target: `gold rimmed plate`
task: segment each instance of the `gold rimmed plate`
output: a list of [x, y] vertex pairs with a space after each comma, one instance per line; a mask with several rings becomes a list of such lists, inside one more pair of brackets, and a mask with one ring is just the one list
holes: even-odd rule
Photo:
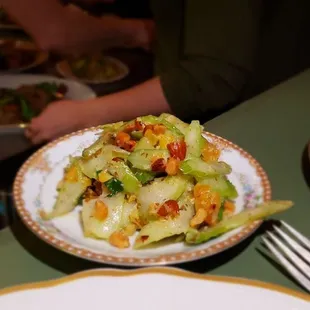
[[[259, 310], [263, 309], [268, 310], [278, 309], [285, 310], [295, 309], [304, 310], [309, 310], [310, 299], [309, 295], [298, 292], [276, 285], [252, 280], [228, 277], [224, 277], [194, 274], [174, 268], [145, 268], [143, 269], [124, 271], [111, 269], [86, 271], [62, 278], [61, 279], [9, 288], [0, 291], [0, 306], [1, 310], [18, 309], [23, 305], [23, 310], [40, 310], [43, 304], [45, 310], [63, 309], [65, 305], [69, 305], [76, 310], [83, 310], [89, 308], [98, 308], [98, 304], [115, 310], [128, 309], [143, 310], [147, 307], [152, 310], [158, 309], [165, 310], [187, 310], [193, 308], [200, 308], [207, 302], [208, 308], [220, 310], [237, 310], [244, 309]], [[104, 295], [100, 302], [98, 297]]]
[[[98, 262], [122, 266], [138, 266], [165, 265], [191, 261], [214, 255], [231, 247], [248, 237], [259, 227], [261, 221], [255, 222], [247, 226], [239, 228], [201, 245], [189, 246], [181, 242], [177, 242], [141, 250], [130, 248], [121, 250], [113, 247], [104, 241], [85, 238], [79, 219], [81, 206], [79, 206], [71, 213], [50, 221], [43, 221], [39, 214], [42, 210], [47, 211], [52, 209], [57, 195], [56, 186], [63, 176], [63, 170], [69, 162], [69, 155], [79, 156], [84, 148], [92, 144], [97, 138], [101, 130], [97, 127], [70, 134], [52, 142], [42, 148], [26, 161], [19, 171], [16, 177], [13, 190], [15, 203], [18, 213], [29, 229], [46, 242], [60, 250], [85, 259]], [[248, 153], [233, 143], [211, 133], [205, 133], [206, 138], [217, 145], [221, 150], [221, 159], [232, 166], [233, 171], [229, 176], [232, 183], [236, 186], [239, 196], [236, 200], [236, 212], [255, 207], [259, 203], [271, 199], [271, 190], [269, 181], [265, 172], [258, 162]]]

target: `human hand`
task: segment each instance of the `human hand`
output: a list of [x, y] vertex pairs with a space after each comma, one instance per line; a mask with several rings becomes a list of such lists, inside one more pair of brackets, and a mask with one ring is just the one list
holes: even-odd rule
[[63, 101], [58, 101], [51, 104], [37, 117], [33, 119], [30, 124], [26, 129], [25, 133], [26, 137], [30, 139], [33, 144], [39, 144], [54, 139], [71, 132], [91, 126], [100, 124], [100, 120], [96, 117], [96, 113], [92, 108], [92, 101], [69, 101], [61, 100]]

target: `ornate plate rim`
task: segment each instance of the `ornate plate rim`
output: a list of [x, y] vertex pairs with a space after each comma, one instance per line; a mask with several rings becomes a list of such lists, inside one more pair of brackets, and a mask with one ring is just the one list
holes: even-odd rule
[[[215, 244], [205, 249], [195, 250], [188, 253], [181, 252], [149, 258], [125, 257], [120, 257], [96, 253], [79, 247], [74, 246], [58, 239], [42, 229], [39, 224], [34, 221], [29, 213], [24, 206], [25, 204], [22, 198], [22, 191], [21, 184], [23, 183], [25, 174], [40, 155], [60, 143], [74, 136], [80, 136], [87, 132], [91, 132], [99, 130], [101, 126], [84, 129], [71, 133], [52, 141], [38, 150], [30, 157], [26, 161], [19, 170], [16, 175], [13, 186], [13, 198], [15, 207], [20, 217], [29, 230], [42, 240], [59, 250], [80, 258], [99, 263], [119, 266], [140, 267], [179, 264], [193, 261], [212, 256], [230, 248], [238, 244], [253, 234], [263, 222], [262, 220], [254, 222], [243, 228], [240, 232], [235, 234], [223, 241]], [[259, 163], [254, 157], [237, 145], [219, 136], [208, 132], [203, 132], [208, 136], [236, 150], [247, 159], [255, 169], [257, 174], [261, 177], [261, 185], [263, 189], [263, 201], [271, 200], [271, 186], [267, 174]]]
[[242, 285], [257, 288], [264, 289], [275, 292], [281, 293], [287, 296], [294, 297], [300, 300], [310, 302], [310, 296], [304, 293], [276, 284], [250, 279], [239, 277], [223, 276], [204, 274], [200, 274], [172, 267], [149, 267], [140, 269], [126, 270], [114, 269], [110, 268], [106, 269], [94, 269], [80, 272], [57, 279], [43, 281], [32, 283], [23, 284], [6, 288], [0, 290], [0, 297], [9, 295], [13, 293], [22, 292], [30, 290], [52, 288], [84, 279], [92, 277], [103, 277], [108, 276], [117, 277], [136, 276], [148, 274], [156, 274], [181, 277], [191, 279]]

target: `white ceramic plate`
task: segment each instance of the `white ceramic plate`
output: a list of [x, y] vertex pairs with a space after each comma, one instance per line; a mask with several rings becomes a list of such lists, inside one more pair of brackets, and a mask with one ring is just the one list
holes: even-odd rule
[[[189, 261], [213, 255], [235, 245], [255, 231], [261, 222], [255, 222], [248, 226], [237, 229], [209, 242], [195, 246], [187, 246], [183, 242], [166, 245], [150, 249], [136, 250], [130, 248], [122, 250], [113, 247], [104, 241], [85, 238], [79, 220], [79, 213], [80, 207], [76, 208], [74, 212], [51, 221], [42, 221], [38, 213], [43, 209], [47, 211], [52, 209], [56, 195], [56, 186], [63, 176], [63, 169], [69, 162], [69, 155], [81, 155], [82, 150], [94, 142], [98, 137], [99, 129], [93, 128], [68, 135], [48, 144], [27, 160], [18, 173], [14, 183], [14, 198], [17, 210], [22, 219], [31, 230], [45, 241], [61, 250], [86, 259], [99, 262], [120, 265], [144, 266], [149, 265], [172, 264]], [[256, 160], [243, 150], [229, 141], [211, 134], [207, 134], [208, 140], [215, 142], [222, 151], [221, 159], [231, 165], [233, 169], [230, 179], [236, 187], [239, 195], [236, 201], [236, 213], [246, 208], [250, 208], [263, 201], [271, 199], [271, 191], [269, 182], [266, 174]]]
[[109, 270], [95, 270], [77, 274], [57, 280], [11, 288], [0, 291], [0, 310], [42, 310], [67, 309], [71, 308], [77, 310], [93, 309], [134, 310], [182, 310], [197, 309], [236, 310], [310, 310], [310, 296], [274, 285], [261, 282], [242, 279], [199, 275], [171, 268], [150, 268], [131, 271]]
[[33, 62], [25, 66], [19, 68], [7, 70], [8, 71], [0, 71], [0, 73], [4, 74], [5, 73], [17, 73], [34, 68], [42, 64], [47, 61], [49, 55], [47, 52], [41, 51], [38, 48], [35, 44], [29, 41], [23, 40], [18, 40], [14, 38], [7, 38], [5, 39], [1, 39], [0, 42], [0, 46], [3, 42], [8, 41], [14, 41], [15, 47], [18, 49], [22, 50], [33, 51], [35, 54], [35, 58]]
[[[4, 75], [0, 75], [0, 88], [16, 88], [24, 84], [34, 84], [44, 82], [49, 82], [62, 83], [68, 86], [68, 91], [65, 98], [76, 100], [81, 99], [90, 99], [96, 97], [94, 91], [87, 86], [82, 84], [75, 81], [70, 81], [63, 79], [56, 78], [51, 76], [43, 75], [19, 74], [8, 74]], [[14, 125], [0, 126], [0, 160], [3, 160], [9, 157], [24, 151], [32, 146], [29, 140], [25, 138], [24, 133], [25, 124], [16, 124]]]
[[129, 67], [119, 60], [113, 57], [107, 56], [105, 56], [106, 61], [115, 64], [119, 69], [119, 74], [116, 75], [110, 78], [94, 79], [91, 80], [87, 79], [82, 79], [78, 77], [74, 76], [66, 60], [61, 61], [56, 64], [56, 69], [59, 74], [63, 77], [81, 81], [82, 82], [88, 84], [102, 84], [115, 82], [120, 80], [124, 78], [129, 74]]

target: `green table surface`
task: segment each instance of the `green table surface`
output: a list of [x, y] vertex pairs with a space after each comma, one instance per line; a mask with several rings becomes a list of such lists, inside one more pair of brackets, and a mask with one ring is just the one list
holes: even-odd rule
[[[295, 203], [295, 207], [278, 217], [287, 221], [306, 235], [310, 235], [310, 203], [310, 194], [309, 189], [303, 177], [301, 166], [302, 152], [310, 136], [310, 70], [256, 97], [211, 121], [206, 124], [207, 130], [231, 140], [249, 152], [260, 162], [267, 172], [270, 178], [274, 199], [292, 199]], [[81, 260], [61, 252], [45, 244], [24, 227], [17, 216], [13, 222], [12, 227], [0, 231], [0, 288], [25, 283], [58, 278], [68, 274], [90, 268], [108, 267]], [[230, 250], [216, 256], [190, 263], [180, 265], [181, 268], [201, 273], [207, 273], [256, 279], [281, 285], [298, 290], [302, 290], [268, 255], [267, 251], [261, 245], [260, 236], [264, 230], [264, 224], [259, 231], [251, 238]]]

